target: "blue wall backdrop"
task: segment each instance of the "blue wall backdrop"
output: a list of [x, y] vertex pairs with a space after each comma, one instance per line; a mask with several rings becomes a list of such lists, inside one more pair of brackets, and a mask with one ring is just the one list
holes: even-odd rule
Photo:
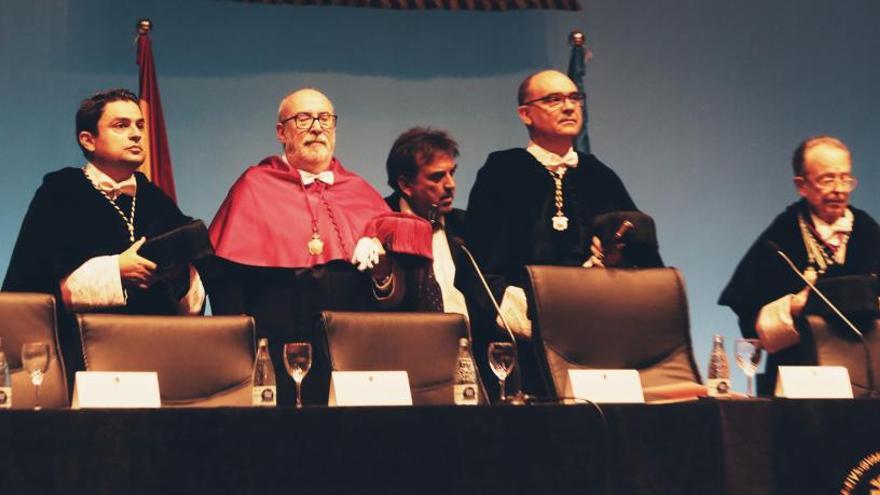
[[588, 66], [590, 129], [594, 152], [621, 175], [639, 206], [656, 218], [664, 260], [682, 269], [687, 281], [697, 358], [704, 369], [713, 332], [725, 334], [729, 342], [738, 335], [734, 316], [714, 302], [736, 263], [757, 234], [795, 196], [787, 164], [797, 141], [816, 132], [838, 135], [851, 146], [860, 183], [853, 203], [880, 216], [880, 173], [874, 165], [880, 108], [877, 91], [880, 74], [880, 3], [870, 0], [741, 1], [699, 0], [605, 2], [585, 0], [583, 12], [403, 12], [333, 7], [303, 8], [206, 0], [45, 0], [34, 2], [0, 1], [0, 277], [5, 271], [22, 216], [43, 174], [60, 167], [83, 163], [74, 139], [73, 114], [80, 100], [98, 88], [121, 86], [137, 89], [134, 23], [142, 16], [154, 20], [153, 41], [181, 209], [210, 221], [230, 185], [247, 165], [279, 150], [272, 130], [278, 101], [292, 89], [306, 85], [322, 88], [334, 101], [339, 112], [338, 157], [385, 192], [384, 159], [396, 134], [414, 124], [448, 128], [461, 143], [458, 206], [464, 207], [477, 170], [490, 150], [522, 145], [528, 137], [515, 116], [515, 87], [525, 75], [540, 68], [568, 66], [567, 33], [576, 28], [585, 31], [595, 56]]

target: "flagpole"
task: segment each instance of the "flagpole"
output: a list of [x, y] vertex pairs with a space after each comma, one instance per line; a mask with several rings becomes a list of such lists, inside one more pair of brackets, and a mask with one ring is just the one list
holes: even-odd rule
[[150, 35], [151, 30], [154, 26], [152, 21], [147, 18], [142, 18], [137, 21], [137, 53], [136, 60], [139, 67], [139, 105], [146, 123], [144, 135], [146, 156], [140, 170], [171, 199], [176, 201], [176, 193], [173, 177], [171, 160], [167, 136], [161, 104]]
[[[571, 53], [568, 70], [568, 75], [577, 86], [580, 92], [586, 93], [583, 79], [586, 73], [586, 63], [591, 56], [591, 52], [585, 48], [586, 42], [586, 38], [583, 32], [579, 31], [573, 31], [569, 34], [568, 41], [572, 48]], [[583, 109], [583, 125], [581, 131], [573, 140], [573, 146], [575, 150], [586, 154], [590, 154], [591, 150], [588, 128], [588, 107], [585, 102]]]

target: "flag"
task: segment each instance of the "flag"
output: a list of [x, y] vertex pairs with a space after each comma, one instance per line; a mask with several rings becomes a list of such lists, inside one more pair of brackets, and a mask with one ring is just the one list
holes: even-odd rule
[[[585, 49], [583, 41], [579, 43], [572, 43], [572, 48], [568, 71], [569, 78], [574, 81], [577, 87], [580, 92], [586, 94], [583, 79], [586, 73], [586, 67], [587, 53]], [[589, 154], [591, 149], [588, 131], [588, 107], [585, 100], [583, 110], [583, 123], [582, 128], [578, 135], [573, 139], [573, 148], [577, 151], [585, 154]], [[581, 40], [583, 39], [581, 34]]]
[[148, 32], [140, 32], [138, 36], [137, 63], [139, 67], [139, 104], [143, 115], [146, 121], [145, 138], [147, 142], [146, 151], [146, 159], [139, 169], [143, 173], [168, 196], [176, 202], [176, 194], [172, 171], [172, 166], [155, 68], [150, 38]]

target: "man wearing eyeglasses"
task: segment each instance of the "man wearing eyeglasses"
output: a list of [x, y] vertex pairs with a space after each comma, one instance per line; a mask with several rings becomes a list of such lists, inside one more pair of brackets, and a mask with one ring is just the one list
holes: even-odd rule
[[[233, 186], [212, 222], [210, 233], [217, 254], [205, 271], [205, 281], [214, 314], [249, 314], [255, 317], [258, 336], [269, 338], [271, 355], [276, 369], [279, 400], [291, 403], [293, 396], [292, 380], [286, 380], [281, 351], [284, 342], [312, 341], [312, 326], [317, 313], [323, 310], [360, 310], [369, 308], [371, 284], [370, 277], [358, 271], [351, 262], [365, 227], [371, 219], [389, 211], [380, 194], [363, 179], [347, 169], [334, 157], [337, 117], [332, 103], [325, 95], [315, 89], [302, 89], [289, 94], [280, 104], [275, 128], [276, 136], [283, 149], [281, 156], [270, 156], [246, 170]], [[328, 382], [321, 361], [317, 359], [304, 386], [305, 403], [326, 402]]]
[[[840, 275], [860, 275], [877, 273], [880, 268], [880, 226], [865, 212], [849, 205], [850, 195], [858, 183], [852, 172], [851, 154], [846, 145], [834, 137], [822, 135], [804, 140], [795, 150], [792, 161], [794, 175], [793, 182], [802, 199], [791, 205], [761, 234], [740, 263], [720, 297], [719, 304], [731, 307], [738, 316], [742, 334], [748, 338], [759, 338], [769, 353], [776, 353], [793, 347], [801, 340], [794, 321], [804, 312], [808, 297], [808, 288], [790, 269], [775, 250], [780, 249], [790, 257], [800, 272], [812, 282]], [[775, 367], [768, 366], [768, 372], [775, 373]]]
[[[502, 312], [523, 342], [519, 345], [522, 356], [530, 355], [531, 324], [526, 316], [526, 299], [522, 288], [525, 283], [525, 264], [577, 266], [598, 264], [603, 247], [592, 239], [594, 217], [603, 213], [637, 208], [617, 174], [594, 156], [575, 152], [571, 143], [582, 127], [585, 97], [570, 78], [558, 71], [548, 70], [531, 75], [521, 83], [518, 94], [518, 116], [528, 131], [530, 140], [525, 148], [517, 148], [491, 153], [480, 171], [470, 194], [467, 217], [466, 240], [482, 267], [489, 275], [492, 290], [501, 301]], [[540, 392], [540, 381], [535, 371], [523, 365], [523, 387]], [[487, 308], [486, 314], [495, 314]]]

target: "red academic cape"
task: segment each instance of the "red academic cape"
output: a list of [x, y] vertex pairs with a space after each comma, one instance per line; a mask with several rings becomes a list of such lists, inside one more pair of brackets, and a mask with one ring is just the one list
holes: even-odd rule
[[[334, 173], [334, 184], [327, 185], [317, 180], [308, 186], [303, 186], [300, 173], [278, 156], [271, 156], [248, 168], [236, 182], [213, 220], [209, 232], [217, 255], [233, 262], [254, 266], [292, 268], [308, 268], [337, 260], [350, 261], [358, 239], [365, 235], [387, 241], [393, 239], [391, 250], [431, 257], [431, 229], [427, 222], [410, 214], [406, 220], [391, 218], [400, 214], [393, 214], [377, 191], [359, 176], [347, 170], [334, 157], [328, 169]], [[312, 238], [312, 217], [317, 217], [318, 233], [323, 243], [323, 252], [318, 255], [310, 255], [307, 245]], [[403, 236], [385, 231], [391, 228], [398, 229], [409, 225], [408, 235]]]

